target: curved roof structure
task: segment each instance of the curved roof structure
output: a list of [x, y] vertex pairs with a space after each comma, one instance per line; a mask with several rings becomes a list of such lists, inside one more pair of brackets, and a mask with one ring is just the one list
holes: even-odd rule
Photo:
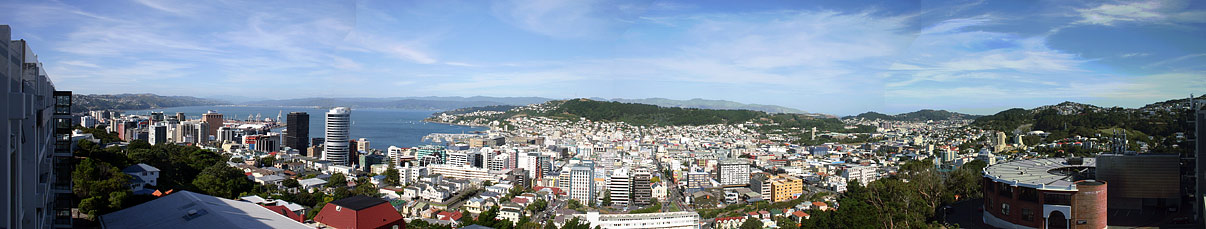
[[1006, 183], [1017, 186], [1022, 186], [1046, 190], [1067, 191], [1076, 191], [1075, 182], [1077, 173], [1096, 169], [1096, 158], [1083, 158], [1080, 164], [1069, 163], [1070, 159], [1060, 158], [1047, 158], [1044, 159], [1020, 160], [997, 164], [986, 167], [983, 172], [984, 176], [997, 182]]

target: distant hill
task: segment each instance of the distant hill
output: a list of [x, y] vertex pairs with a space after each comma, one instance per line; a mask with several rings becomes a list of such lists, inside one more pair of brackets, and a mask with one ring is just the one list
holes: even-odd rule
[[[641, 126], [686, 125], [735, 124], [750, 122], [761, 124], [766, 128], [787, 129], [801, 129], [815, 127], [824, 131], [853, 132], [866, 132], [873, 131], [874, 127], [864, 126], [849, 126], [836, 118], [820, 117], [814, 115], [782, 113], [774, 114], [761, 111], [734, 109], [711, 109], [667, 107], [646, 104], [609, 101], [600, 101], [588, 99], [552, 100], [545, 103], [514, 108], [502, 114], [493, 114], [486, 116], [463, 116], [457, 120], [473, 120], [482, 119], [498, 121], [519, 115], [548, 117], [560, 119], [573, 120], [580, 118], [595, 121], [624, 122], [629, 124]], [[453, 115], [459, 113], [453, 112], [442, 112], [435, 115], [444, 114]], [[471, 108], [465, 110], [487, 110], [480, 108]], [[458, 112], [461, 114], [470, 112]]]
[[697, 98], [688, 100], [677, 100], [662, 98], [630, 99], [618, 99], [610, 99], [611, 101], [627, 103], [635, 103], [655, 105], [665, 107], [696, 108], [705, 109], [748, 110], [761, 111], [769, 113], [787, 113], [806, 114], [807, 112], [796, 109], [774, 105], [752, 104], [748, 104], [723, 100], [709, 100]]
[[170, 107], [191, 106], [222, 105], [228, 103], [224, 101], [186, 96], [161, 96], [153, 94], [74, 94], [72, 104], [72, 112], [84, 112], [96, 110], [136, 110], [162, 108]]
[[355, 108], [381, 108], [427, 110], [452, 110], [462, 108], [507, 105], [518, 106], [545, 102], [552, 99], [533, 97], [493, 97], [476, 96], [472, 97], [406, 97], [384, 98], [308, 98], [277, 100], [267, 100], [241, 103], [245, 105], [270, 106], [295, 106], [328, 107], [345, 106]]
[[[1150, 136], [1164, 138], [1173, 136], [1177, 132], [1187, 131], [1183, 127], [1188, 126], [1187, 99], [1176, 99], [1149, 104], [1139, 108], [1130, 108], [1114, 107], [1106, 108], [1093, 105], [1071, 102], [1065, 102], [1054, 105], [1041, 106], [1033, 109], [1014, 108], [991, 115], [978, 118], [971, 124], [976, 127], [1009, 132], [1014, 131], [1040, 130], [1052, 133], [1053, 136], [1064, 137], [1073, 135], [1088, 136], [1094, 136], [1114, 128], [1122, 128], [1137, 131], [1137, 134], [1131, 134], [1133, 138]], [[1205, 95], [1198, 99], [1206, 99]]]
[[874, 120], [909, 121], [925, 121], [932, 120], [937, 121], [950, 120], [973, 119], [980, 117], [981, 116], [960, 113], [943, 110], [936, 110], [925, 109], [917, 111], [894, 115], [890, 115], [874, 112], [869, 112], [845, 118], [860, 118]]

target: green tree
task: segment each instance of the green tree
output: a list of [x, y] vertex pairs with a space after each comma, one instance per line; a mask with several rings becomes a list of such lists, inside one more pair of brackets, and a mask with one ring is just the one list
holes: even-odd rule
[[345, 175], [341, 173], [336, 173], [331, 175], [328, 179], [326, 186], [331, 187], [335, 187], [346, 188], [347, 186], [347, 179]]
[[284, 187], [291, 188], [297, 188], [301, 187], [301, 186], [298, 180], [294, 179], [287, 179], [281, 182]]
[[114, 192], [109, 194], [109, 205], [108, 205], [110, 209], [122, 209], [126, 207], [127, 200], [130, 199], [131, 192], [127, 190], [122, 191]]
[[761, 221], [754, 218], [748, 218], [738, 227], [741, 229], [760, 229], [764, 226], [763, 225]]
[[395, 186], [399, 185], [400, 181], [400, 174], [398, 170], [396, 168], [390, 167], [391, 168], [387, 168], [383, 174], [386, 177], [383, 179], [383, 183], [388, 186]]
[[604, 190], [603, 194], [602, 205], [603, 206], [611, 206], [612, 202], [612, 199], [611, 199], [609, 190]]
[[87, 214], [89, 219], [96, 219], [101, 213], [108, 205], [105, 200], [105, 198], [99, 197], [90, 197], [82, 200], [78, 206], [79, 209], [82, 213]]
[[237, 198], [236, 195], [251, 190], [253, 185], [247, 178], [242, 171], [236, 169], [220, 163], [211, 166], [202, 171], [192, 183], [195, 186], [201, 191], [209, 195], [227, 198]]

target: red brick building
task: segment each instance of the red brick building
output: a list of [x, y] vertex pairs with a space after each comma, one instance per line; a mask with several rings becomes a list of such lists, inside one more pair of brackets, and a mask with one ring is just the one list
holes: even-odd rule
[[1090, 158], [1082, 159], [1042, 159], [1015, 161], [985, 167], [983, 180], [984, 206], [983, 223], [1000, 228], [1105, 228], [1107, 217], [1107, 182], [1093, 180], [1095, 172], [1095, 159]]
[[395, 210], [389, 202], [379, 198], [363, 196], [355, 196], [333, 201], [325, 205], [319, 213], [315, 216], [314, 220], [319, 223], [326, 226], [343, 229], [394, 228], [405, 228], [405, 221], [401, 215]]

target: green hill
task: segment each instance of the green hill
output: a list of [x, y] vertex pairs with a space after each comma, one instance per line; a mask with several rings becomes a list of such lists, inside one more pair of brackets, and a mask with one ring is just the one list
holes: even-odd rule
[[95, 110], [135, 110], [161, 108], [171, 107], [190, 106], [220, 105], [228, 103], [222, 101], [185, 96], [163, 96], [152, 94], [112, 94], [108, 95], [96, 94], [74, 94], [72, 97], [72, 112], [85, 112]]
[[932, 120], [937, 121], [950, 120], [973, 119], [981, 116], [960, 113], [943, 110], [936, 110], [925, 109], [917, 111], [894, 115], [890, 115], [874, 112], [867, 112], [851, 117], [845, 117], [848, 118], [860, 118], [874, 120], [907, 121], [923, 121]]
[[[571, 99], [554, 101], [532, 106], [518, 107], [500, 115], [461, 117], [457, 120], [485, 119], [492, 120], [502, 120], [519, 115], [547, 117], [568, 120], [583, 118], [594, 121], [622, 122], [639, 126], [694, 125], [729, 124], [739, 124], [749, 122], [763, 124], [762, 129], [805, 129], [816, 127], [823, 131], [854, 132], [869, 132], [875, 129], [869, 126], [858, 126], [850, 128], [839, 119], [806, 114], [779, 113], [773, 114], [761, 111], [687, 108], [673, 107], [664, 107], [646, 104], [600, 101], [585, 99]], [[445, 112], [435, 114], [463, 114], [469, 112]], [[489, 108], [468, 108], [467, 110], [493, 110]]]

